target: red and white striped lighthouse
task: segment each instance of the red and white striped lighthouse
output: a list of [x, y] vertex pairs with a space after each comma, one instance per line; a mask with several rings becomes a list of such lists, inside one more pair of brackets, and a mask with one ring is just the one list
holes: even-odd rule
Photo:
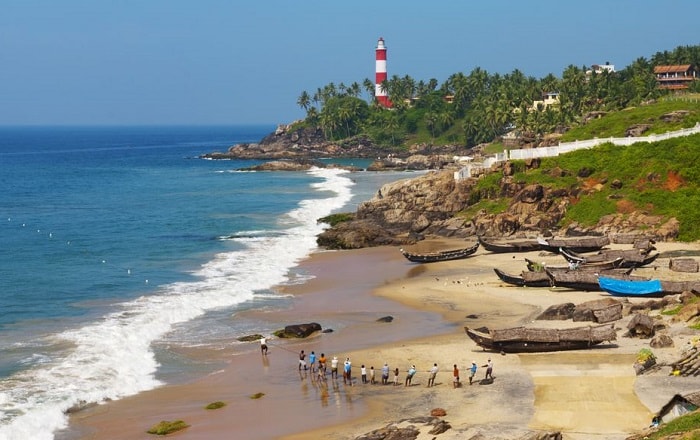
[[387, 108], [392, 106], [392, 104], [389, 100], [387, 95], [386, 90], [382, 89], [382, 83], [387, 80], [387, 59], [386, 54], [387, 50], [382, 37], [379, 37], [376, 49], [376, 59], [375, 92], [375, 96], [379, 104]]

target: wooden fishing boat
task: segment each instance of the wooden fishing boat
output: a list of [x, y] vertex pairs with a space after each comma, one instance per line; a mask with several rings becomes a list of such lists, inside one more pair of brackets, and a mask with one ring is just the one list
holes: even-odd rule
[[520, 276], [509, 274], [494, 267], [494, 271], [501, 280], [505, 283], [521, 287], [550, 287], [550, 280], [545, 272], [539, 272], [523, 271]]
[[469, 247], [459, 249], [428, 253], [413, 253], [400, 248], [400, 252], [410, 261], [420, 263], [425, 263], [446, 261], [466, 258], [475, 253], [479, 246], [478, 242]]
[[479, 236], [478, 241], [485, 250], [495, 253], [503, 253], [526, 252], [535, 251], [540, 249], [540, 244], [536, 239], [528, 240], [510, 240], [508, 241], [492, 240]]
[[611, 243], [607, 236], [582, 236], [580, 237], [564, 237], [542, 238], [538, 238], [540, 249], [555, 253], [559, 253], [561, 248], [565, 248], [578, 253], [582, 253], [598, 251]]
[[613, 260], [622, 257], [623, 261], [619, 266], [626, 267], [641, 267], [650, 264], [657, 259], [660, 253], [650, 254], [648, 250], [642, 249], [608, 250], [603, 250], [596, 254], [583, 256], [566, 248], [561, 248], [560, 253], [568, 262], [589, 263], [593, 263]]
[[570, 262], [568, 266], [548, 266], [543, 263], [537, 263], [526, 258], [527, 268], [531, 271], [543, 271], [547, 268], [560, 269], [566, 269], [593, 272], [615, 269], [620, 267], [624, 261], [622, 258], [614, 259], [614, 260], [591, 263], [585, 262]]
[[604, 342], [616, 340], [616, 332], [613, 325], [605, 325], [597, 326], [585, 326], [566, 329], [533, 328], [519, 327], [499, 330], [477, 329], [471, 329], [465, 326], [465, 332], [476, 344], [486, 350], [491, 350], [508, 353], [527, 352], [543, 352], [582, 349], [587, 349]]
[[602, 290], [598, 282], [598, 276], [604, 276], [612, 278], [629, 279], [637, 279], [642, 280], [648, 278], [637, 277], [630, 275], [631, 269], [611, 269], [599, 271], [590, 271], [574, 270], [567, 268], [561, 268], [547, 267], [545, 271], [550, 279], [551, 286], [584, 291], [600, 291]]

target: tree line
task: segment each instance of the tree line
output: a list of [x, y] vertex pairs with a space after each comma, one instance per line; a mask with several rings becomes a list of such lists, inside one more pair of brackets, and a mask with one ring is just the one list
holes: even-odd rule
[[[594, 111], [614, 111], [655, 99], [670, 92], [658, 89], [653, 69], [658, 65], [689, 64], [700, 67], [700, 46], [681, 46], [671, 51], [658, 52], [649, 59], [640, 57], [623, 69], [615, 72], [570, 65], [564, 69], [560, 79], [551, 73], [539, 79], [527, 75], [517, 69], [507, 74], [490, 73], [478, 67], [467, 74], [460, 72], [452, 74], [441, 84], [435, 79], [417, 81], [408, 75], [401, 77], [395, 74], [380, 85], [392, 103], [392, 109], [382, 108], [375, 99], [375, 84], [369, 79], [347, 85], [330, 83], [311, 93], [303, 90], [296, 103], [307, 112], [302, 125], [321, 128], [328, 139], [336, 140], [362, 134], [368, 136], [377, 144], [393, 147], [403, 145], [407, 140], [461, 144], [468, 148], [490, 141], [514, 128], [537, 139], [559, 128], [576, 124], [582, 116]], [[533, 105], [535, 101], [541, 101], [544, 94], [558, 92], [559, 102], [557, 106]], [[700, 93], [700, 81], [694, 81], [688, 91]]]

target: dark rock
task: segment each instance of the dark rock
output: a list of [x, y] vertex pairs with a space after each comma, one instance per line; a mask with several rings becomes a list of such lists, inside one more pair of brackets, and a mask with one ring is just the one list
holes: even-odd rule
[[331, 333], [335, 330], [328, 328], [326, 329], [324, 329], [320, 332], [323, 333]]
[[645, 132], [651, 128], [651, 124], [635, 124], [630, 127], [626, 130], [625, 135], [627, 137], [637, 137], [642, 136]]
[[536, 320], [567, 320], [573, 317], [573, 314], [576, 307], [574, 303], [564, 303], [550, 306], [546, 310], [536, 317]]
[[673, 339], [667, 334], [663, 333], [664, 334], [658, 334], [654, 336], [650, 342], [650, 346], [653, 348], [658, 348], [673, 347], [674, 343]]
[[393, 316], [385, 316], [378, 319], [377, 318], [377, 322], [382, 322], [389, 323], [393, 321]]
[[586, 178], [593, 174], [595, 171], [596, 170], [587, 167], [583, 167], [578, 171], [577, 176], [580, 178]]
[[613, 189], [620, 189], [623, 187], [623, 183], [619, 179], [615, 179], [610, 183], [610, 187]]
[[428, 434], [435, 435], [441, 434], [445, 432], [450, 429], [451, 429], [451, 425], [447, 422], [443, 420], [441, 420], [436, 423], [435, 423], [433, 428], [429, 431], [428, 430]]
[[321, 331], [322, 329], [321, 325], [317, 323], [308, 323], [306, 324], [300, 324], [288, 325], [282, 330], [274, 333], [276, 336], [282, 338], [305, 338], [317, 331]]
[[479, 317], [478, 315], [474, 314], [469, 314], [468, 316], [467, 314], [465, 318], [470, 319], [478, 319]]
[[638, 313], [636, 313], [630, 321], [627, 326], [628, 330], [628, 335], [634, 337], [650, 338], [654, 335], [655, 331], [654, 320], [650, 316]]

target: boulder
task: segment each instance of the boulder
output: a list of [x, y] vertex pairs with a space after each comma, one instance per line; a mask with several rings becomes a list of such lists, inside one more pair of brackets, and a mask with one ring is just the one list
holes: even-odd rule
[[446, 412], [443, 408], [435, 408], [431, 410], [430, 415], [433, 417], [443, 417], [448, 414]]
[[653, 348], [660, 348], [673, 347], [674, 343], [673, 339], [667, 334], [663, 333], [664, 334], [658, 334], [654, 336], [650, 342], [650, 346]]
[[577, 305], [574, 310], [572, 316], [573, 321], [589, 321], [601, 323], [611, 322], [622, 318], [622, 305], [618, 300], [611, 298], [603, 298], [603, 299], [588, 301]]
[[627, 326], [628, 330], [628, 335], [632, 337], [650, 338], [654, 336], [655, 330], [655, 324], [653, 319], [649, 316], [644, 314], [636, 313], [629, 322]]
[[671, 258], [669, 261], [669, 269], [673, 271], [694, 273], [699, 271], [699, 265], [697, 261], [692, 258]]
[[385, 316], [380, 318], [379, 319], [378, 317], [377, 322], [381, 322], [388, 323], [392, 322], [394, 318], [392, 317], [394, 316]]
[[317, 331], [321, 331], [322, 329], [321, 325], [317, 323], [313, 322], [314, 323], [298, 324], [288, 325], [282, 330], [275, 332], [275, 336], [282, 338], [305, 338]]
[[576, 305], [572, 303], [565, 303], [561, 304], [556, 304], [549, 307], [543, 312], [534, 319], [538, 320], [567, 320], [573, 318], [574, 310], [576, 309]]

